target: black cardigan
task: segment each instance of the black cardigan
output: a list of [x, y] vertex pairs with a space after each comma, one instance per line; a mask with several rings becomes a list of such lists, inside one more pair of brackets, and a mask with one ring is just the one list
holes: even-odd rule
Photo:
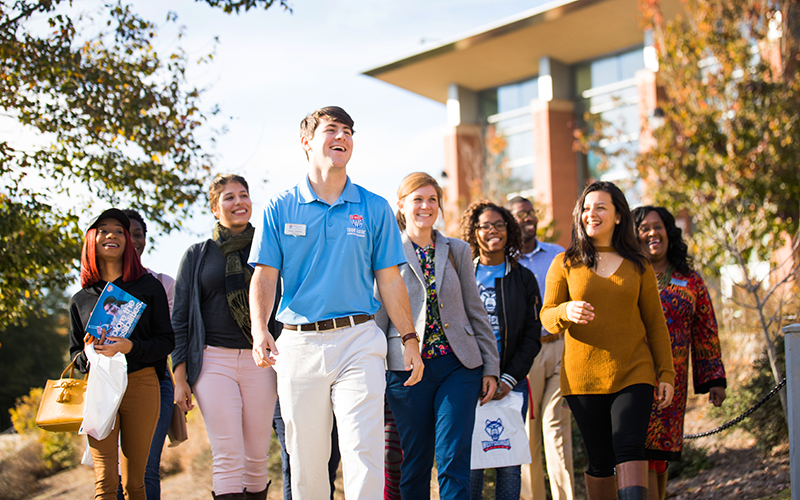
[[527, 376], [535, 358], [541, 348], [541, 323], [539, 315], [542, 304], [536, 278], [532, 272], [520, 264], [507, 262], [510, 269], [503, 277], [495, 279], [497, 309], [502, 346], [500, 364], [501, 374], [507, 373], [520, 382]]
[[[128, 374], [150, 366], [154, 367], [160, 380], [165, 379], [167, 357], [174, 347], [174, 335], [170, 320], [168, 301], [162, 284], [151, 274], [147, 273], [133, 282], [124, 282], [121, 277], [113, 282], [118, 287], [147, 304], [129, 339], [133, 342], [132, 350], [126, 355]], [[88, 369], [86, 356], [83, 354], [85, 330], [93, 309], [107, 282], [100, 281], [90, 286], [83, 288], [74, 295], [69, 303], [70, 319], [70, 358], [77, 358], [76, 365], [84, 374]]]

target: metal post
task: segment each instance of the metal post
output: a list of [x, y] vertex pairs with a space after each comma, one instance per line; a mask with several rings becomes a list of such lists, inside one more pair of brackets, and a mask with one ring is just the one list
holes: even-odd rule
[[800, 500], [800, 425], [795, 425], [795, 419], [800, 417], [800, 324], [793, 324], [783, 328], [785, 347], [787, 390], [788, 422], [790, 447], [790, 464], [791, 500]]

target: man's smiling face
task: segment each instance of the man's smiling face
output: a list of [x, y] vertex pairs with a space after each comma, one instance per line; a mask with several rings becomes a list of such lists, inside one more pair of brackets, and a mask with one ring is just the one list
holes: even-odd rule
[[352, 154], [353, 145], [352, 128], [344, 124], [322, 117], [311, 139], [303, 138], [303, 145], [307, 152], [311, 163], [320, 167], [344, 168], [349, 161]]

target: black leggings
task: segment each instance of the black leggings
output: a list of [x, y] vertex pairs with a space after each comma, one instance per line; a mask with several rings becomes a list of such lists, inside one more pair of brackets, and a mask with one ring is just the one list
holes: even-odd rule
[[581, 433], [587, 452], [589, 463], [586, 473], [595, 477], [608, 477], [614, 475], [615, 464], [637, 460], [645, 460], [645, 443], [654, 394], [653, 386], [646, 384], [635, 384], [612, 394], [588, 395], [571, 395], [566, 398]]

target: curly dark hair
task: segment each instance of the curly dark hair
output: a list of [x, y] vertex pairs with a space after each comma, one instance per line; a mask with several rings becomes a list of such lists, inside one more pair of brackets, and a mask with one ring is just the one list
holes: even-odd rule
[[514, 216], [505, 208], [486, 200], [473, 202], [462, 215], [460, 221], [461, 233], [462, 239], [470, 245], [472, 252], [473, 258], [479, 257], [480, 252], [476, 234], [480, 216], [485, 212], [491, 210], [499, 214], [505, 220], [507, 227], [507, 239], [504, 252], [514, 266], [517, 263], [522, 245], [522, 235], [521, 230]]
[[688, 274], [692, 272], [693, 268], [693, 258], [688, 255], [688, 246], [683, 239], [681, 228], [677, 226], [675, 218], [666, 208], [647, 205], [635, 208], [632, 212], [635, 228], [638, 235], [638, 230], [644, 219], [650, 212], [656, 212], [664, 224], [668, 239], [667, 258], [668, 262], [679, 272], [683, 274]]
[[616, 212], [620, 217], [620, 222], [616, 225], [612, 237], [612, 246], [622, 257], [633, 262], [641, 274], [644, 272], [646, 266], [649, 262], [641, 250], [634, 231], [633, 221], [627, 200], [621, 190], [611, 182], [603, 181], [595, 181], [584, 189], [574, 208], [571, 235], [571, 243], [564, 255], [564, 265], [568, 266], [581, 261], [587, 268], [594, 268], [597, 262], [598, 254], [582, 223], [583, 205], [588, 194], [597, 191], [607, 192], [610, 196]]

